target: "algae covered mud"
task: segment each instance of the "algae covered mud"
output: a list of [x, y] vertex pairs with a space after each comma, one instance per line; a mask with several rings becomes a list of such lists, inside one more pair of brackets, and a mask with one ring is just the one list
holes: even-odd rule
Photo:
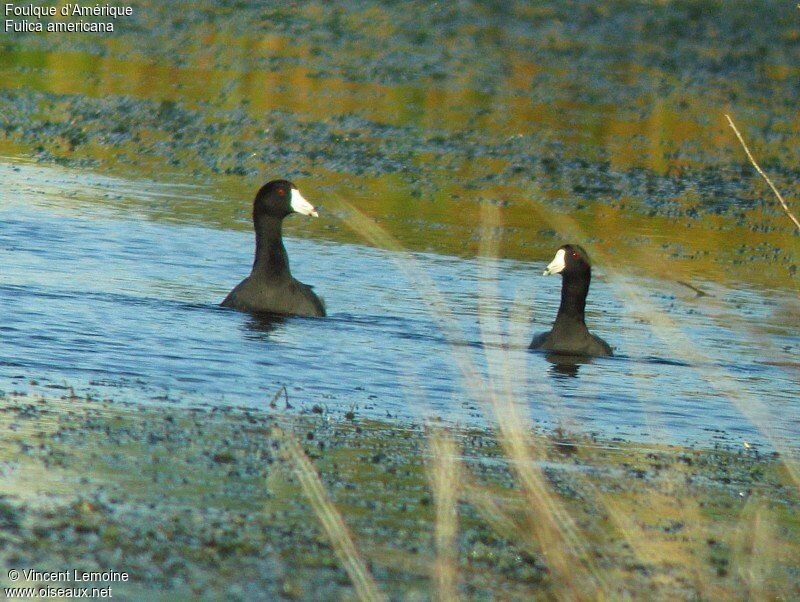
[[[67, 584], [109, 587], [115, 599], [356, 599], [358, 594], [316, 513], [301, 466], [312, 462], [320, 483], [331, 495], [376, 589], [391, 599], [428, 599], [436, 588], [436, 565], [442, 554], [439, 521], [441, 494], [432, 475], [440, 458], [432, 454], [427, 430], [415, 425], [330, 415], [315, 407], [299, 406], [288, 414], [237, 408], [206, 410], [143, 407], [114, 402], [17, 397], [0, 399], [3, 422], [9, 427], [0, 446], [4, 477], [0, 483], [1, 562], [6, 569], [77, 570], [82, 573], [114, 570], [127, 575], [126, 581]], [[450, 432], [458, 460], [450, 467], [461, 475], [452, 496], [459, 529], [451, 542], [453, 583], [466, 599], [586, 598], [681, 599], [795, 599], [800, 591], [796, 571], [800, 537], [800, 505], [796, 485], [778, 458], [752, 450], [716, 451], [609, 442], [560, 432], [550, 439], [536, 435], [540, 451], [534, 457], [557, 507], [572, 516], [571, 536], [561, 544], [577, 557], [567, 579], [552, 567], [554, 551], [544, 550], [533, 540], [529, 499], [516, 480], [519, 468], [507, 461], [502, 444], [489, 433], [475, 429]], [[3, 587], [35, 585], [24, 578], [10, 583], [5, 571], [0, 577]]]
[[[722, 115], [732, 114], [757, 156], [795, 208], [800, 195], [797, 106], [800, 77], [800, 11], [784, 2], [642, 2], [276, 3], [138, 1], [110, 34], [7, 33], [0, 41], [0, 378], [7, 473], [57, 491], [57, 512], [31, 504], [23, 486], [7, 482], [8, 507], [0, 513], [9, 554], [58, 567], [72, 541], [80, 552], [143, 556], [136, 583], [161, 579], [155, 590], [231, 592], [233, 568], [246, 562], [253, 587], [277, 595], [309, 597], [311, 590], [288, 574], [283, 558], [306, 555], [310, 581], [332, 595], [352, 596], [351, 586], [305, 506], [295, 509], [300, 530], [280, 532], [281, 513], [298, 492], [265, 474], [271, 435], [270, 399], [284, 385], [292, 406], [314, 408], [345, 434], [318, 442], [319, 428], [301, 420], [287, 428], [312, 442], [371, 451], [350, 461], [308, 449], [334, 501], [352, 504], [344, 519], [366, 534], [388, 501], [363, 484], [372, 480], [414, 492], [402, 521], [381, 526], [388, 541], [408, 531], [407, 555], [392, 547], [365, 550], [371, 573], [390, 594], [428, 590], [432, 544], [420, 534], [443, 522], [428, 476], [382, 463], [381, 441], [395, 443], [403, 465], [424, 463], [428, 439], [414, 424], [431, 419], [480, 434], [455, 438], [506, 489], [462, 498], [472, 511], [455, 545], [461, 591], [499, 597], [551, 592], [563, 571], [555, 551], [588, 545], [580, 561], [604, 593], [654, 590], [661, 595], [797, 595], [793, 535], [770, 547], [777, 534], [796, 534], [796, 465], [800, 436], [798, 234], [749, 164]], [[253, 245], [249, 211], [255, 189], [274, 176], [292, 179], [320, 210], [320, 220], [287, 219], [287, 244], [294, 274], [327, 300], [329, 318], [263, 320], [217, 307], [250, 267]], [[546, 329], [556, 312], [560, 282], [540, 273], [563, 242], [581, 243], [595, 260], [588, 315], [591, 328], [616, 347], [616, 357], [565, 365], [525, 349], [533, 332]], [[604, 463], [605, 447], [624, 450], [599, 474], [622, 475], [623, 484], [572, 488], [559, 481], [524, 480], [503, 464], [515, 439], [503, 430], [504, 411], [541, 433], [576, 432], [587, 463]], [[511, 486], [534, 492], [536, 483], [569, 501], [553, 528], [564, 542], [548, 547], [511, 537], [528, 518], [508, 518], [522, 503]], [[625, 480], [661, 465], [704, 468], [676, 472], [636, 497]], [[575, 448], [549, 438], [529, 462], [546, 474], [554, 454]], [[176, 496], [174, 503], [136, 481], [148, 463]], [[670, 519], [625, 520], [628, 510], [647, 499]], [[213, 520], [195, 511], [220, 490], [228, 493]], [[62, 489], [88, 465], [86, 498]], [[133, 532], [155, 518], [152, 506], [169, 509], [143, 539]], [[335, 465], [367, 476], [341, 481], [326, 472]], [[179, 577], [171, 583], [155, 567], [169, 556]], [[446, 558], [446, 528], [437, 543], [436, 558]], [[498, 573], [517, 590], [496, 591]], [[439, 584], [446, 589], [447, 562], [442, 562]], [[674, 551], [684, 568], [667, 568]], [[180, 539], [187, 553], [166, 551]]]

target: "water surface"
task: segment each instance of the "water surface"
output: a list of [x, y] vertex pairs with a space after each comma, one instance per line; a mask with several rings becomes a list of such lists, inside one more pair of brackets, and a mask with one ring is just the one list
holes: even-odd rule
[[[800, 341], [791, 324], [776, 320], [788, 308], [797, 309], [795, 296], [778, 291], [732, 290], [710, 282], [697, 282], [709, 294], [700, 297], [691, 289], [669, 282], [619, 277], [610, 282], [600, 269], [593, 282], [589, 311], [590, 324], [617, 348], [619, 356], [565, 367], [525, 348], [534, 330], [547, 328], [557, 307], [560, 279], [541, 277], [542, 264], [482, 258], [472, 259], [417, 253], [410, 258], [366, 246], [293, 238], [286, 241], [296, 275], [315, 285], [331, 310], [328, 319], [290, 318], [267, 323], [216, 305], [250, 267], [252, 233], [194, 225], [164, 223], [92, 200], [111, 193], [143, 203], [154, 197], [204, 200], [206, 191], [193, 187], [144, 181], [133, 182], [23, 163], [4, 163], [1, 167], [6, 184], [0, 216], [1, 312], [0, 379], [6, 392], [26, 390], [64, 394], [62, 387], [72, 387], [75, 394], [159, 403], [226, 404], [264, 407], [281, 384], [288, 387], [290, 402], [378, 416], [433, 417], [469, 424], [485, 424], [491, 413], [488, 389], [511, 394], [515, 403], [539, 423], [624, 437], [708, 443], [718, 438], [781, 443], [791, 441], [799, 429], [795, 355]], [[446, 315], [431, 310], [434, 289], [446, 303]], [[477, 369], [480, 379], [465, 378], [464, 361]], [[663, 312], [676, 326], [662, 325], [654, 312]], [[433, 289], [414, 275], [431, 277]], [[306, 222], [295, 216], [296, 230]], [[686, 350], [683, 338], [698, 349]]]

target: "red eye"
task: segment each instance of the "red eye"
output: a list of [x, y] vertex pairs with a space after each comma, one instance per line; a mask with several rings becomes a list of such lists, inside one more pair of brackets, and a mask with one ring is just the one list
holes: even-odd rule
[[572, 257], [577, 259], [579, 256], [578, 252], [573, 250], [572, 253]]
[[286, 192], [287, 191], [283, 188], [279, 188], [278, 191], [278, 195], [282, 197], [285, 196]]

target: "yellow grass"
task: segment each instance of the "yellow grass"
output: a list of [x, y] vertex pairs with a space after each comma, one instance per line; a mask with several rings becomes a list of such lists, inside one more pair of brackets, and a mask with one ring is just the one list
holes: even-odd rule
[[435, 584], [436, 599], [443, 602], [451, 602], [458, 599], [457, 588], [457, 574], [456, 570], [458, 521], [457, 508], [459, 494], [460, 470], [455, 444], [445, 433], [436, 433], [430, 437], [431, 454], [430, 481], [436, 507], [435, 538], [437, 557], [433, 569], [432, 580]]
[[[525, 503], [513, 514], [484, 490], [460, 463], [454, 442], [441, 432], [430, 439], [429, 477], [436, 507], [434, 538], [437, 556], [431, 571], [431, 588], [438, 600], [458, 599], [458, 500], [468, 503], [498, 533], [547, 565], [551, 572], [554, 593], [562, 599], [615, 599], [619, 594], [618, 569], [603, 562], [602, 552], [589, 550], [588, 537], [563, 500], [552, 489], [541, 467], [551, 443], [537, 435], [517, 403], [514, 380], [526, 367], [517, 365], [508, 350], [509, 339], [521, 340], [527, 333], [506, 331], [509, 327], [524, 325], [524, 319], [502, 323], [489, 304], [496, 295], [496, 263], [499, 254], [500, 213], [494, 205], [482, 204], [481, 221], [479, 318], [488, 377], [484, 379], [471, 354], [461, 343], [465, 338], [447, 300], [416, 259], [393, 236], [364, 213], [340, 197], [335, 199], [346, 226], [374, 245], [393, 251], [394, 261], [425, 298], [449, 345], [453, 362], [459, 369], [467, 391], [494, 418], [498, 439]], [[570, 216], [548, 211], [539, 203], [530, 204], [536, 219], [561, 233], [565, 240], [585, 243], [628, 304], [648, 317], [656, 334], [673, 354], [699, 366], [719, 365], [710, 353], [696, 346], [675, 320], [660, 310], [615, 267], [606, 249], [586, 243], [590, 238]], [[599, 488], [592, 479], [576, 476], [583, 493], [608, 515], [612, 528], [624, 539], [634, 556], [645, 565], [672, 561], [692, 567], [692, 551], [682, 541], [655, 542], [640, 524], [631, 519], [630, 504], [643, 502], [619, 498]], [[339, 515], [325, 495], [318, 477], [295, 443], [289, 445], [304, 487], [361, 597], [379, 595]], [[768, 579], [775, 552], [769, 545], [773, 526], [756, 506], [745, 509], [735, 541], [734, 569], [748, 588], [748, 597], [758, 598], [770, 591]], [[717, 367], [701, 375], [708, 385], [723, 395], [777, 448], [783, 451], [787, 445], [772, 435], [770, 417], [760, 400], [743, 395], [725, 368]], [[678, 470], [661, 474], [663, 494], [645, 501], [654, 511], [681, 521], [692, 540], [702, 539], [706, 522], [695, 500], [677, 500], [670, 493], [685, 476]], [[755, 161], [731, 119], [727, 117], [752, 164], [767, 181], [794, 224], [800, 225], [775, 187]], [[717, 593], [698, 566], [693, 576], [694, 588], [703, 597], [714, 597]], [[800, 471], [790, 454], [780, 454], [790, 476], [800, 488]], [[558, 409], [556, 394], [550, 399], [533, 400]], [[642, 253], [651, 253], [653, 262], [659, 261], [654, 251], [642, 249]], [[529, 192], [534, 197], [538, 193], [534, 184]]]
[[331, 500], [316, 470], [295, 438], [281, 431], [275, 432], [283, 442], [283, 449], [292, 463], [302, 489], [309, 500], [328, 537], [337, 556], [352, 582], [359, 600], [366, 602], [378, 601], [386, 599], [379, 590], [358, 551], [341, 516]]

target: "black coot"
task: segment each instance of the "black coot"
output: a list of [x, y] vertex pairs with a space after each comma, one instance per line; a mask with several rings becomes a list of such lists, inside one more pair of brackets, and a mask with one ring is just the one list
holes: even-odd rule
[[544, 275], [560, 273], [562, 278], [561, 302], [556, 319], [551, 330], [534, 336], [529, 348], [546, 350], [558, 354], [581, 356], [606, 356], [613, 355], [611, 347], [600, 338], [590, 333], [585, 323], [585, 306], [591, 278], [591, 268], [588, 255], [580, 245], [568, 244], [560, 247], [554, 258], [544, 271]]
[[318, 217], [317, 211], [301, 194], [292, 182], [285, 180], [273, 180], [263, 186], [256, 195], [253, 206], [253, 217], [256, 239], [255, 259], [250, 275], [234, 288], [222, 302], [223, 306], [254, 313], [265, 313], [281, 315], [325, 316], [324, 304], [311, 288], [292, 277], [289, 266], [288, 256], [282, 240], [282, 222], [285, 217], [295, 212], [308, 216]]

